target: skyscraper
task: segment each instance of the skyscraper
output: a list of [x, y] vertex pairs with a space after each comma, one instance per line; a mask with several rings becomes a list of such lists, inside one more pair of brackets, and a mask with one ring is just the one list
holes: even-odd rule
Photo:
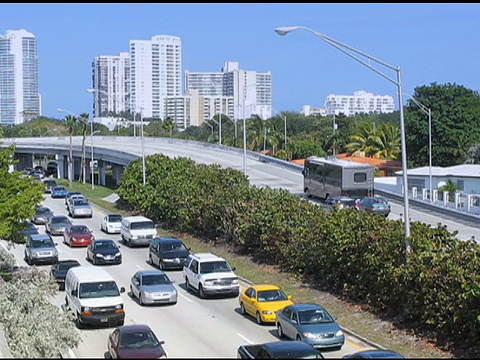
[[181, 96], [182, 92], [182, 43], [179, 37], [167, 35], [157, 35], [148, 40], [130, 40], [130, 69], [131, 109], [136, 113], [142, 113], [142, 117], [149, 117], [165, 119], [165, 98], [170, 97]]
[[128, 52], [121, 52], [116, 56], [96, 56], [92, 64], [93, 78], [93, 88], [96, 90], [94, 94], [94, 111], [95, 117], [103, 117], [110, 113], [114, 113], [119, 114], [123, 112], [130, 112], [130, 60]]
[[33, 34], [23, 29], [19, 30], [7, 30], [5, 35], [0, 35], [0, 124], [7, 124], [14, 125], [19, 124], [41, 115], [40, 110], [40, 96], [38, 90], [38, 69], [37, 42]]

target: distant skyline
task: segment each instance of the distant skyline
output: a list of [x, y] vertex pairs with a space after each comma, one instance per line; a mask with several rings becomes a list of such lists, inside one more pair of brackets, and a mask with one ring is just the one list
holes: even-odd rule
[[[63, 118], [65, 114], [57, 112], [56, 108], [62, 108], [77, 114], [85, 112], [92, 113], [93, 95], [85, 91], [92, 86], [92, 62], [96, 56], [128, 52], [130, 40], [150, 39], [153, 35], [173, 35], [181, 38], [183, 49], [182, 82], [185, 70], [196, 72], [219, 72], [225, 61], [237, 61], [241, 69], [272, 72], [272, 106], [277, 111], [301, 111], [303, 104], [322, 108], [327, 95], [353, 95], [354, 91], [364, 90], [373, 94], [393, 96], [398, 110], [397, 90], [396, 86], [307, 31], [295, 31], [285, 36], [276, 35], [274, 29], [281, 26], [305, 26], [390, 64], [401, 68], [404, 92], [412, 95], [415, 87], [427, 85], [453, 83], [479, 92], [478, 68], [480, 51], [476, 41], [480, 30], [480, 4], [429, 4], [415, 3], [359, 4], [340, 3], [326, 4], [192, 4], [188, 3], [166, 4], [100, 4], [88, 3], [66, 4], [0, 4], [0, 31], [25, 29], [35, 35], [38, 47], [39, 81], [43, 116]], [[375, 64], [378, 69], [394, 80], [397, 73]]]

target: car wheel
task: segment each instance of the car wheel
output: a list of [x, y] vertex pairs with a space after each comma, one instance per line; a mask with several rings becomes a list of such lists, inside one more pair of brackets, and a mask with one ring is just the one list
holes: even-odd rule
[[277, 324], [277, 334], [280, 339], [282, 339], [284, 336], [283, 330], [281, 324]]
[[311, 198], [312, 196], [310, 190], [307, 188], [305, 192], [306, 192], [306, 194], [307, 198]]
[[138, 300], [139, 302], [139, 304], [143, 306], [144, 304], [143, 299], [143, 295], [141, 291], [139, 294]]
[[163, 271], [164, 269], [165, 271], [163, 261], [159, 260], [159, 264], [158, 265], [159, 269]]
[[243, 303], [244, 302], [240, 303], [240, 311], [242, 315], [246, 315], [246, 313], [245, 308]]
[[124, 324], [124, 320], [121, 320], [118, 322], [118, 326], [123, 326]]
[[298, 334], [297, 333], [296, 340], [298, 341], [302, 341], [302, 339], [300, 335]]
[[190, 289], [190, 285], [187, 277], [185, 277], [185, 287], [188, 292]]
[[263, 322], [261, 318], [260, 314], [257, 310], [256, 316], [256, 320], [257, 324], [261, 325], [262, 323], [263, 325]]
[[199, 297], [203, 299], [204, 297], [205, 299], [205, 293], [202, 285], [200, 283], [199, 286], [199, 290], [198, 288], [199, 296]]
[[92, 259], [92, 263], [93, 265], [97, 265], [97, 261], [95, 256], [93, 256]]
[[130, 284], [130, 295], [133, 299], [135, 297], [132, 286]]
[[75, 320], [75, 325], [76, 325], [78, 329], [82, 329], [84, 328], [84, 324], [81, 322], [78, 312]]
[[153, 262], [153, 260], [151, 254], [149, 254], [149, 260], [148, 261], [150, 265], [155, 265]]

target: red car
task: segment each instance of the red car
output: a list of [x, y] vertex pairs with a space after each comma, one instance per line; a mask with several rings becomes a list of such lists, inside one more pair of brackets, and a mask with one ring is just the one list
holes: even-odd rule
[[105, 354], [105, 358], [125, 359], [129, 358], [136, 359], [144, 358], [153, 359], [167, 358], [166, 352], [162, 345], [164, 344], [164, 340], [159, 340], [151, 328], [147, 325], [134, 324], [136, 325], [126, 325], [118, 327], [109, 335], [107, 346], [107, 353]]
[[95, 238], [90, 229], [85, 225], [72, 225], [67, 227], [66, 228], [64, 234], [64, 238], [63, 242], [71, 247], [76, 246], [80, 246], [85, 247], [89, 245]]

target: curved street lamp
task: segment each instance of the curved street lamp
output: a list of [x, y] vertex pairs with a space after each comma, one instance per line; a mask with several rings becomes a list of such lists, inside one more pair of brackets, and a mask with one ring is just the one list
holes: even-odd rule
[[[402, 164], [403, 185], [404, 205], [405, 246], [407, 262], [408, 260], [408, 255], [411, 249], [409, 240], [410, 232], [409, 204], [408, 191], [407, 163], [406, 158], [406, 146], [403, 107], [401, 72], [399, 67], [393, 66], [369, 55], [346, 44], [340, 42], [330, 37], [305, 26], [286, 26], [282, 27], [276, 27], [275, 32], [279, 35], [283, 36], [291, 32], [297, 30], [306, 30], [335, 48], [368, 68], [398, 87], [401, 138]], [[371, 65], [371, 61], [396, 72], [397, 79], [395, 80], [386, 75], [382, 72]], [[350, 52], [352, 52], [365, 57], [370, 61], [367, 62], [359, 58]]]

